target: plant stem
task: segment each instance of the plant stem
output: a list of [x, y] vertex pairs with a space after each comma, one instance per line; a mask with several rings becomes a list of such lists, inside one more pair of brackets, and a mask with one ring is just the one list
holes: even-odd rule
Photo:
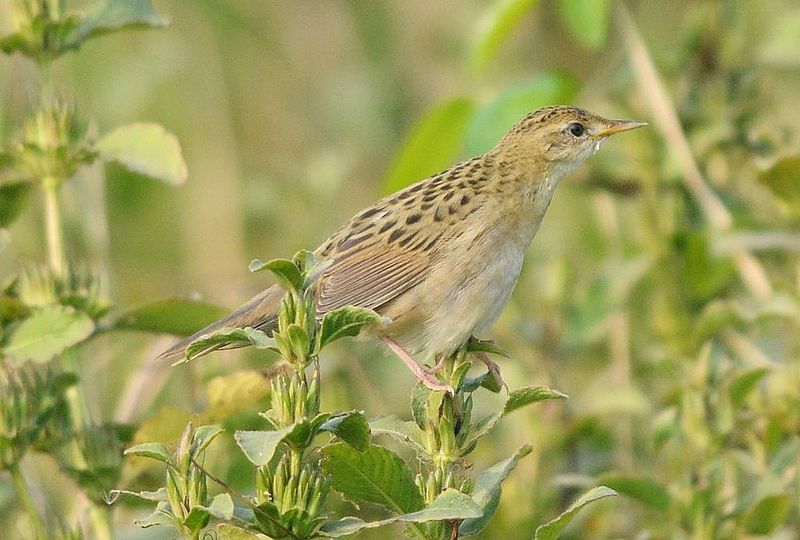
[[44, 195], [45, 211], [46, 233], [49, 266], [52, 272], [59, 277], [63, 277], [65, 273], [65, 260], [61, 222], [61, 215], [59, 199], [60, 180], [54, 177], [49, 176], [42, 179], [42, 187]]
[[11, 475], [17, 494], [22, 505], [29, 517], [35, 533], [35, 538], [43, 540], [46, 538], [46, 529], [43, 521], [34, 503], [18, 463], [15, 463], [8, 468]]
[[[618, 5], [619, 21], [623, 37], [634, 74], [643, 90], [653, 115], [654, 125], [662, 134], [683, 173], [682, 179], [710, 225], [712, 231], [717, 233], [730, 230], [733, 225], [733, 217], [721, 200], [707, 184], [693, 155], [687, 138], [681, 125], [675, 108], [660, 77], [644, 41], [624, 2], [620, 1]], [[756, 257], [744, 249], [738, 249], [731, 255], [743, 282], [753, 295], [762, 298], [770, 296], [773, 292], [771, 283], [763, 267]]]
[[92, 537], [98, 540], [109, 540], [113, 539], [110, 510], [106, 507], [102, 507], [96, 504], [90, 504], [89, 517], [92, 524], [93, 533], [94, 533]]

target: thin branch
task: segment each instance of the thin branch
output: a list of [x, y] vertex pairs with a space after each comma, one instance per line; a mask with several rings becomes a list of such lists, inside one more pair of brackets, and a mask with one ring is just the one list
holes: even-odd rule
[[[717, 232], [729, 230], [733, 224], [733, 219], [729, 211], [713, 191], [707, 184], [691, 151], [689, 143], [681, 125], [675, 108], [655, 67], [654, 63], [633, 19], [622, 0], [617, 5], [619, 14], [618, 18], [632, 68], [650, 108], [655, 126], [661, 133], [681, 169], [684, 182], [713, 230]], [[772, 287], [765, 271], [759, 261], [750, 253], [742, 249], [735, 252], [732, 257], [744, 283], [753, 294], [760, 297], [771, 296]]]
[[19, 501], [29, 517], [35, 535], [37, 539], [43, 539], [47, 538], [45, 525], [31, 495], [18, 463], [15, 463], [7, 467], [11, 475]]

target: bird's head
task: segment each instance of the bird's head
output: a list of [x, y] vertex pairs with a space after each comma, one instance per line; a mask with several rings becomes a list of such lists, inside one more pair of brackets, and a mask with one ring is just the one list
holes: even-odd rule
[[598, 150], [602, 142], [611, 135], [647, 125], [646, 122], [608, 119], [579, 108], [568, 106], [550, 106], [533, 111], [514, 126], [497, 146], [496, 150], [511, 157], [524, 161], [532, 161], [539, 166], [557, 169], [559, 173], [564, 174], [573, 170]]

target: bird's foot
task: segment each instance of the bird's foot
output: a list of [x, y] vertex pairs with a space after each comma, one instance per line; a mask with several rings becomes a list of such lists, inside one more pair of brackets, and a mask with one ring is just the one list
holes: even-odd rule
[[478, 357], [486, 366], [489, 373], [492, 378], [494, 383], [493, 387], [498, 391], [504, 387], [508, 393], [508, 387], [501, 375], [499, 365], [491, 360], [485, 352], [477, 352], [475, 353]]
[[436, 374], [440, 372], [444, 367], [448, 357], [443, 355], [439, 355], [436, 365], [426, 371], [430, 372], [428, 373]]
[[433, 391], [441, 391], [446, 392], [451, 395], [455, 394], [453, 387], [439, 380], [435, 375], [437, 371], [441, 370], [440, 364], [444, 365], [442, 360], [432, 370], [427, 370], [422, 367], [395, 341], [388, 337], [382, 337], [383, 340], [395, 355], [399, 357], [422, 384]]

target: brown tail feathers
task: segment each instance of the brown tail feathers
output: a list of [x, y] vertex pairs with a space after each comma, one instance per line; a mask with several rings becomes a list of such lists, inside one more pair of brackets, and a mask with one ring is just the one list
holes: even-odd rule
[[[281, 300], [285, 292], [276, 284], [257, 295], [227, 316], [209, 325], [174, 345], [160, 354], [158, 359], [176, 359], [184, 356], [187, 347], [198, 338], [204, 335], [209, 334], [226, 327], [237, 328], [252, 327], [270, 333], [275, 328]], [[196, 353], [192, 357], [201, 356], [216, 349], [229, 348], [228, 344], [222, 343]]]

